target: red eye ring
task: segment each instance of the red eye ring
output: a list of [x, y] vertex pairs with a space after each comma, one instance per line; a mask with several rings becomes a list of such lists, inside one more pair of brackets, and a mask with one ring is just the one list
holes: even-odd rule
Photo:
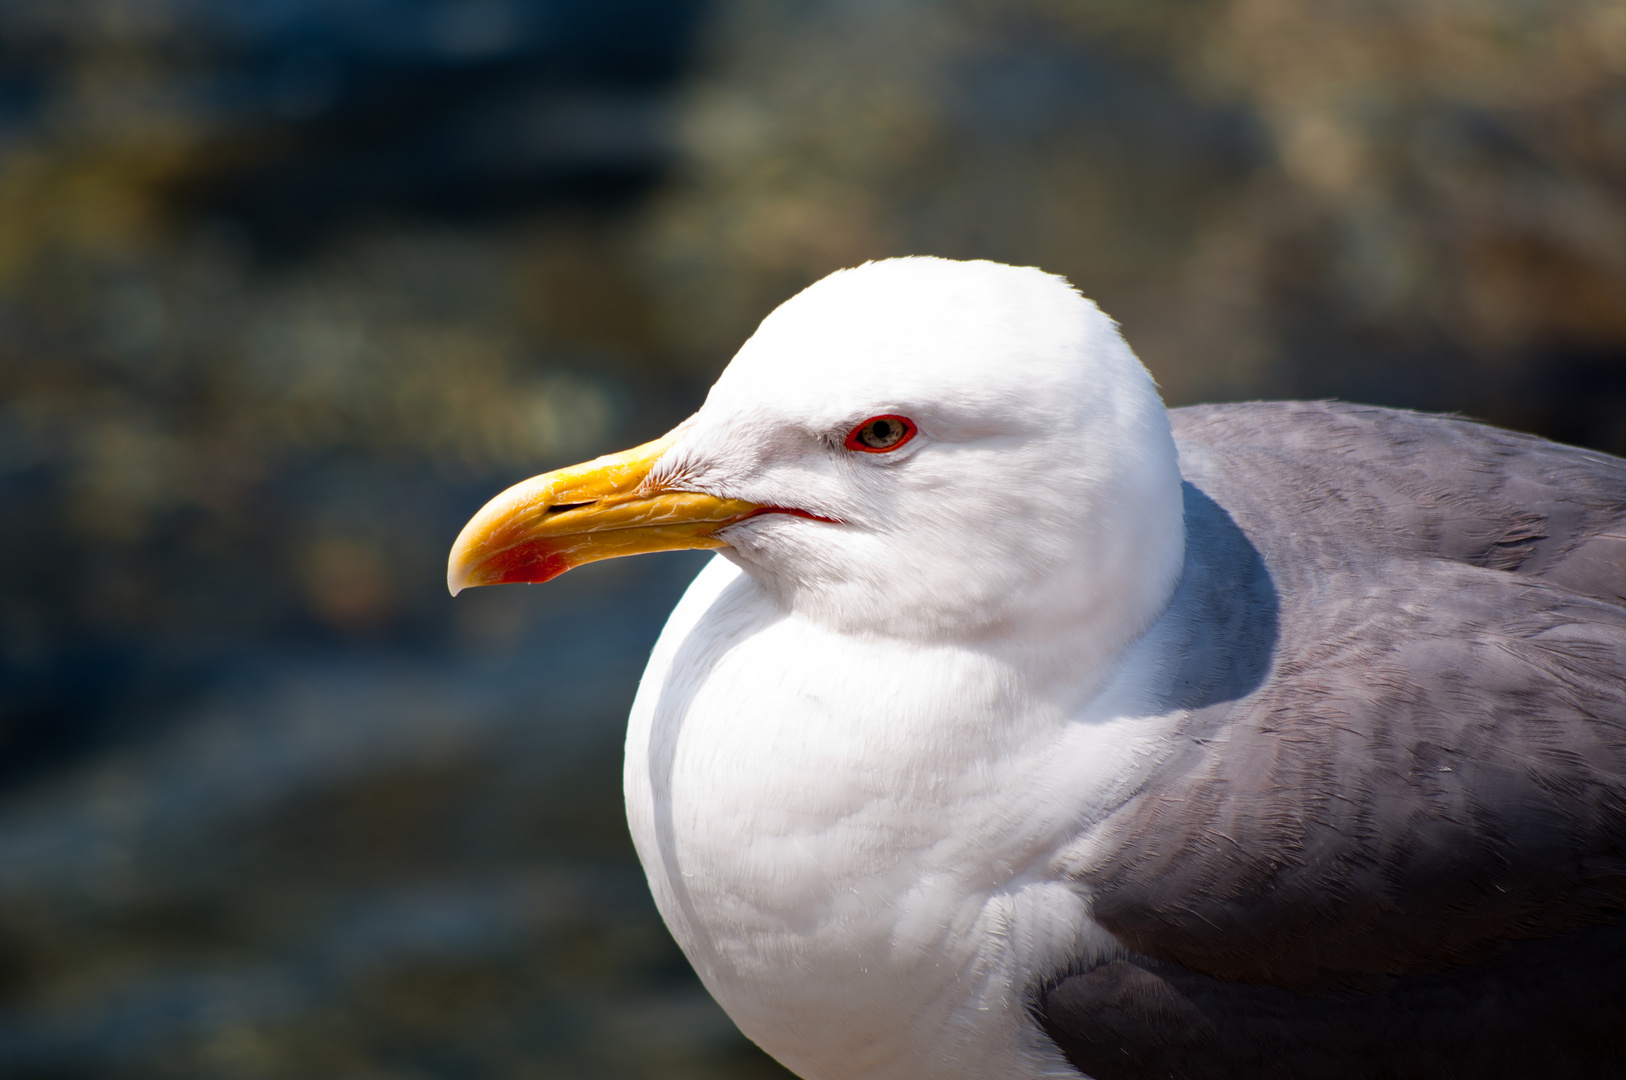
[[896, 450], [911, 440], [917, 433], [918, 429], [914, 422], [905, 417], [893, 414], [885, 414], [865, 419], [850, 431], [843, 445], [849, 450], [867, 453], [886, 453]]

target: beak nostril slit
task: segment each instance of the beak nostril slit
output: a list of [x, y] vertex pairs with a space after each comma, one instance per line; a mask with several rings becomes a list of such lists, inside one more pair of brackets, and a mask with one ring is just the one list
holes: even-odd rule
[[545, 516], [561, 512], [580, 508], [586, 506], [592, 505], [592, 501], [584, 501], [586, 502], [564, 503], [555, 504], [546, 508]]

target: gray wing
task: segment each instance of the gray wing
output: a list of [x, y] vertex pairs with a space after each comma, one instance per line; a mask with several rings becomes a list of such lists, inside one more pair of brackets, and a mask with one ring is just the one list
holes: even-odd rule
[[[1587, 1067], [1626, 1070], [1626, 462], [1450, 418], [1326, 403], [1214, 406], [1172, 412], [1187, 484], [1188, 569], [1174, 611], [1190, 625], [1191, 644], [1169, 684], [1170, 702], [1198, 710], [1193, 740], [1164, 773], [1105, 823], [1099, 859], [1077, 869], [1099, 921], [1137, 953], [1126, 962], [1067, 974], [1040, 992], [1036, 1012], [1077, 1065], [1100, 1076], [1257, 1074], [1265, 1055], [1301, 1063], [1280, 1075], [1459, 1075], [1469, 1059], [1486, 1075], [1529, 1066], [1531, 1045], [1550, 1063], [1558, 1031]], [[1152, 1072], [1111, 1071], [1129, 1061], [1145, 1062]], [[1496, 1003], [1476, 1015], [1463, 995]]]

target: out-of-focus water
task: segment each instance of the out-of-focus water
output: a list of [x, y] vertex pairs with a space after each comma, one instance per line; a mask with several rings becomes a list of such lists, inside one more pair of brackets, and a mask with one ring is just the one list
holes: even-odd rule
[[657, 920], [624, 830], [618, 771], [626, 706], [663, 617], [703, 558], [674, 555], [588, 566], [545, 586], [444, 594], [444, 557], [461, 523], [492, 494], [522, 477], [655, 437], [693, 409], [732, 351], [772, 306], [831, 269], [896, 254], [994, 258], [1062, 272], [1118, 319], [1172, 402], [1321, 395], [1469, 414], [1620, 453], [1626, 444], [1626, 13], [1617, 0], [1320, 5], [1297, 0], [1055, 0], [760, 3], [750, 0], [8, 0], [0, 25], [0, 1075], [24, 1077], [782, 1077], [713, 1006]]
[[229, 665], [160, 728], [40, 777], [0, 806], [0, 974], [0, 1071], [9, 1076], [769, 1076], [775, 1071], [745, 1043], [696, 982], [660, 925], [621, 822], [619, 764], [625, 714], [654, 633], [703, 558], [673, 556], [589, 569], [582, 588], [534, 613], [494, 604], [480, 616], [505, 625], [504, 639], [461, 650], [267, 650]]
[[658, 627], [702, 559], [677, 556], [590, 567], [549, 589], [445, 594], [444, 556], [463, 519], [518, 477], [658, 432], [694, 406], [699, 387], [664, 375], [638, 338], [557, 335], [538, 321], [616, 286], [592, 244], [636, 208], [674, 154], [671, 113], [699, 13], [692, 3], [50, 2], [0, 7], [0, 504], [5, 568], [0, 630], [0, 1075], [11, 1077], [694, 1077], [783, 1075], [740, 1036], [699, 985], [658, 920], [623, 826], [619, 762], [627, 705]]

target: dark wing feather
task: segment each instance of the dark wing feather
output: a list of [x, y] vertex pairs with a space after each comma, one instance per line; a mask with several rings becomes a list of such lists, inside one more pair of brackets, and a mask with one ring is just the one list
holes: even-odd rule
[[1142, 957], [1113, 961], [1067, 979], [1048, 990], [1040, 1020], [1076, 1067], [1096, 1080], [1376, 1080], [1504, 1080], [1618, 1078], [1626, 1074], [1626, 1038], [1619, 973], [1626, 965], [1626, 925], [1593, 927], [1554, 939], [1525, 939], [1483, 966], [1405, 977], [1385, 992], [1313, 996], [1271, 985], [1227, 983], [1175, 965]]
[[[1195, 738], [1169, 769], [1104, 823], [1096, 858], [1076, 871], [1101, 923], [1139, 954], [1110, 971], [1077, 972], [1042, 994], [1039, 1011], [1060, 1043], [1097, 1020], [1087, 1003], [1136, 998], [1129, 986], [1157, 986], [1167, 1016], [1171, 992], [1193, 1008], [1262, 994], [1276, 1003], [1224, 1019], [1234, 1036], [1249, 1017], [1302, 1040], [1327, 993], [1424, 1016], [1436, 982], [1476, 986], [1511, 947], [1573, 949], [1577, 934], [1611, 933], [1626, 904], [1626, 461], [1448, 418], [1325, 403], [1206, 407], [1172, 412], [1188, 485], [1188, 532], [1196, 548], [1173, 613], [1192, 625], [1193, 653], [1171, 679], [1170, 700], [1199, 709]], [[1209, 549], [1236, 544], [1192, 513], [1207, 499], [1253, 549], [1267, 581], [1226, 581]], [[1593, 948], [1585, 990], [1611, 990], [1618, 1025], [1626, 1026], [1626, 952]], [[1204, 630], [1269, 606], [1269, 647], [1215, 649]], [[1148, 1022], [1109, 1037], [1146, 1059], [1169, 1027]], [[1300, 1027], [1262, 1020], [1290, 1009], [1298, 1001]], [[1180, 700], [1196, 684], [1209, 688], [1199, 701]], [[1576, 964], [1547, 967], [1572, 979]]]

